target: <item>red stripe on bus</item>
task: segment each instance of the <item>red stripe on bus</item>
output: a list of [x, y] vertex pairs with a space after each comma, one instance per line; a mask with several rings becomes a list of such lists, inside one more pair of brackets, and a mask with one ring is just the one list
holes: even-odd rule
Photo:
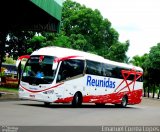
[[[105, 103], [120, 104], [121, 102], [122, 97], [127, 94], [128, 98], [128, 104], [139, 104], [141, 102], [142, 98], [141, 99], [142, 95], [142, 89], [138, 89], [140, 90], [135, 90], [131, 92], [127, 92], [127, 93], [125, 92], [115, 93], [103, 95], [87, 95], [83, 96], [83, 103]], [[68, 103], [72, 102], [73, 98], [73, 96], [70, 97], [62, 98], [52, 102], [56, 103]]]
[[61, 85], [65, 83], [61, 83], [59, 84], [58, 84], [52, 87], [42, 90], [34, 91], [35, 90], [30, 90], [26, 88], [21, 85], [20, 85], [22, 89], [23, 89], [29, 92], [34, 93], [43, 92], [51, 89], [56, 88]]
[[66, 56], [68, 57], [57, 58], [53, 61], [56, 63], [57, 63], [61, 61], [67, 60], [79, 57], [82, 57], [80, 56]]
[[30, 57], [30, 55], [22, 55], [24, 56], [20, 56], [18, 59], [18, 60], [22, 60], [24, 58], [29, 59]]
[[[138, 80], [142, 75], [142, 73], [141, 72], [137, 72], [134, 70], [128, 70], [130, 71], [126, 70], [122, 70], [121, 73], [124, 79], [122, 81], [115, 90], [115, 92], [117, 92], [118, 93], [126, 88], [127, 88], [129, 92], [134, 91], [134, 88], [136, 80]], [[131, 81], [129, 84], [128, 82], [127, 78], [128, 79], [130, 75], [134, 75], [134, 79], [129, 81]], [[122, 87], [124, 88], [119, 89], [120, 87], [125, 81], [126, 85], [127, 86]], [[133, 84], [133, 88], [131, 89], [130, 85]]]

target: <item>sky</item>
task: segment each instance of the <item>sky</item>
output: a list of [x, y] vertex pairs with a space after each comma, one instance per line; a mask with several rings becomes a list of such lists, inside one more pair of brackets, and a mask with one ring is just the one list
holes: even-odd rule
[[119, 34], [119, 40], [120, 42], [124, 42], [128, 39], [130, 41], [130, 45], [129, 49], [127, 53], [127, 56], [131, 58], [136, 55], [142, 56], [143, 54], [148, 53], [149, 53], [150, 49], [152, 46], [156, 46], [160, 41], [160, 0], [72, 0], [93, 9], [98, 9], [101, 13], [103, 17], [108, 19], [112, 24], [112, 26]]

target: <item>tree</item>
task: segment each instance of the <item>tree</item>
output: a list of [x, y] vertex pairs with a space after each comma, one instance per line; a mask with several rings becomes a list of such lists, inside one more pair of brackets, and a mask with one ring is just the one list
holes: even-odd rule
[[[4, 62], [5, 50], [5, 46], [7, 33], [5, 32], [0, 32], [0, 75], [1, 73], [1, 67], [3, 60]], [[1, 79], [1, 78], [0, 77], [0, 79]]]
[[27, 53], [29, 53], [29, 54], [36, 50], [37, 49], [47, 46], [45, 42], [46, 42], [46, 38], [43, 36], [42, 35], [38, 36], [34, 35], [36, 36], [31, 37], [33, 38], [28, 41], [28, 47], [30, 48], [27, 49]]
[[[66, 0], [63, 4], [61, 29], [64, 33], [69, 39], [71, 43], [71, 48], [73, 48], [89, 52], [95, 53], [104, 57], [110, 59], [122, 62], [124, 62], [124, 59], [126, 59], [126, 51], [128, 50], [129, 44], [127, 40], [127, 43], [121, 43], [118, 41], [119, 35], [117, 31], [112, 27], [111, 28], [111, 23], [108, 19], [104, 19], [101, 14], [99, 10], [93, 10], [70, 0]], [[109, 52], [111, 51], [112, 53]]]
[[12, 57], [16, 58], [21, 55], [31, 53], [35, 50], [41, 48], [41, 47], [52, 46], [56, 46], [72, 48], [97, 54], [109, 59], [117, 61], [122, 62], [126, 61], [128, 59], [126, 55], [129, 45], [129, 41], [122, 43], [118, 41], [119, 37], [119, 35], [117, 31], [112, 27], [111, 23], [107, 18], [103, 18], [99, 10], [95, 9], [96, 10], [93, 10], [70, 0], [66, 0], [63, 4], [62, 15], [61, 25], [61, 29], [60, 33], [50, 33], [42, 32], [39, 36], [35, 36], [35, 32], [23, 31], [16, 31], [9, 34], [10, 39], [7, 43], [7, 47], [8, 46], [5, 50], [9, 55], [10, 56], [14, 56]]
[[148, 80], [150, 86], [151, 88], [151, 84], [153, 88], [153, 96], [154, 98], [155, 87], [160, 85], [160, 76], [159, 78], [160, 72], [160, 66], [159, 68], [160, 62], [160, 43], [156, 44], [158, 45], [152, 47], [148, 55], [148, 58], [146, 59], [144, 63], [144, 67], [146, 68], [147, 74], [147, 82]]
[[108, 58], [112, 60], [120, 62], [124, 62], [127, 58], [126, 53], [128, 49], [129, 45], [129, 43], [128, 42], [124, 43], [122, 43], [118, 42], [118, 43], [112, 45], [108, 50], [108, 54], [105, 55], [107, 59]]
[[61, 47], [64, 47], [71, 48], [71, 43], [70, 38], [63, 33], [59, 33], [61, 34], [57, 34], [55, 38], [54, 45]]
[[16, 64], [16, 62], [17, 61], [13, 60], [13, 58], [9, 57], [5, 57], [5, 62], [3, 63], [10, 64]]
[[131, 63], [136, 66], [138, 66], [142, 68], [143, 68], [143, 78], [144, 78], [143, 82], [144, 86], [143, 84], [144, 88], [143, 87], [144, 90], [144, 98], [146, 96], [146, 92], [148, 91], [145, 91], [149, 88], [150, 82], [149, 84], [150, 79], [148, 78], [150, 78], [148, 72], [144, 63], [148, 58], [148, 54], [144, 54], [143, 56], [139, 56], [137, 55], [132, 58], [129, 63]]
[[136, 66], [138, 66], [144, 68], [144, 66], [143, 65], [148, 56], [147, 52], [146, 54], [142, 55], [144, 56], [139, 56], [137, 55], [132, 58], [132, 60], [130, 60], [130, 64], [131, 63]]
[[16, 32], [12, 32], [8, 34], [9, 38], [9, 39], [6, 43], [5, 53], [7, 53], [7, 54], [15, 59], [17, 59], [17, 57], [22, 55], [27, 54], [28, 47], [29, 48], [30, 48], [28, 44], [27, 46], [28, 41], [35, 35], [35, 32], [27, 31], [14, 31]]
[[153, 46], [150, 51], [148, 57], [145, 61], [144, 63], [144, 67], [148, 70], [153, 82], [157, 82], [155, 83], [160, 84], [160, 77], [159, 79], [160, 71], [160, 65], [159, 67], [160, 63], [160, 43], [158, 43], [157, 46]]

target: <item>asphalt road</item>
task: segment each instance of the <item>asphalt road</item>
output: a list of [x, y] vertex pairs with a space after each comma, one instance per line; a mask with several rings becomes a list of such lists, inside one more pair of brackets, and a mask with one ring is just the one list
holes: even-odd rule
[[89, 104], [85, 104], [80, 108], [73, 108], [68, 104], [53, 104], [49, 107], [45, 107], [42, 102], [28, 101], [24, 100], [18, 101], [0, 101], [0, 126], [125, 126], [160, 126], [160, 100], [144, 98], [141, 104], [128, 106], [127, 108], [120, 108], [116, 107], [113, 105], [107, 105], [103, 107], [98, 107], [92, 104], [88, 105]]

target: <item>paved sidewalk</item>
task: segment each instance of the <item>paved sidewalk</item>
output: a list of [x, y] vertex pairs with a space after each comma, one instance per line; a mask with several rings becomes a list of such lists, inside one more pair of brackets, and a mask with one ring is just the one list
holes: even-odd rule
[[0, 90], [0, 100], [18, 100], [18, 93], [6, 92], [1, 92]]
[[145, 105], [156, 106], [160, 107], [160, 99], [149, 97], [150, 98], [146, 97], [143, 97], [141, 104], [141, 105]]

